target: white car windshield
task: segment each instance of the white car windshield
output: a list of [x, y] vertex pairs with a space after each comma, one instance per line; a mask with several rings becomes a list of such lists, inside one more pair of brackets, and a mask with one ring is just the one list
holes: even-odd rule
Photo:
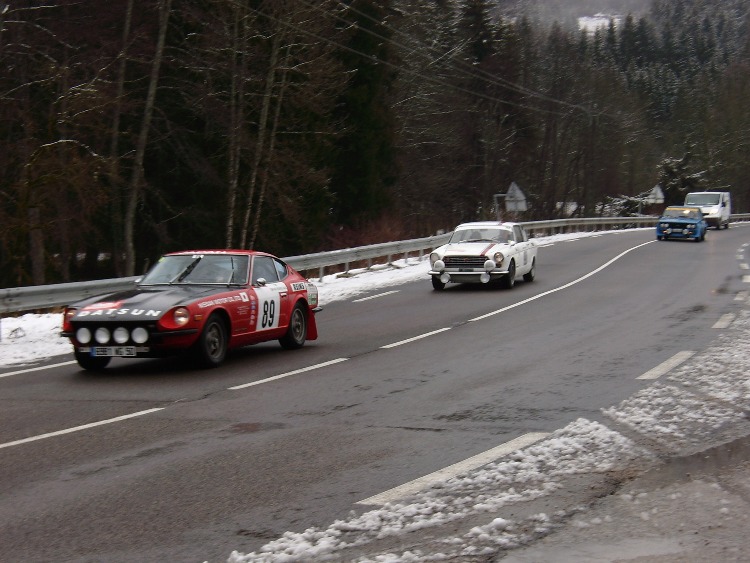
[[475, 242], [485, 242], [505, 243], [513, 240], [513, 232], [507, 229], [495, 228], [476, 228], [474, 229], [464, 229], [455, 231], [452, 235], [448, 243]]
[[162, 257], [138, 284], [142, 285], [189, 284], [247, 284], [249, 256], [241, 255], [197, 255], [175, 255]]

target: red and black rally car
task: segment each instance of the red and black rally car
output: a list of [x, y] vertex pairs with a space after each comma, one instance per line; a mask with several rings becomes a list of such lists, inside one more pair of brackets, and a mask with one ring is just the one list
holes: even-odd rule
[[104, 369], [113, 357], [158, 357], [190, 351], [204, 367], [215, 367], [223, 361], [228, 350], [242, 346], [277, 339], [285, 349], [301, 348], [307, 340], [315, 340], [317, 336], [315, 314], [319, 309], [317, 288], [291, 267], [278, 258], [263, 252], [240, 250], [202, 250], [170, 253], [163, 256], [145, 276], [136, 281], [132, 290], [98, 296], [70, 305], [64, 312], [62, 336], [70, 338], [79, 365], [88, 370]]

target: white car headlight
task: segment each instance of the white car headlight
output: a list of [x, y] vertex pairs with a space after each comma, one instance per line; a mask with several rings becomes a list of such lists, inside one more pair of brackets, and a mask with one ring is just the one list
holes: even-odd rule
[[493, 257], [494, 263], [495, 261], [496, 266], [501, 266], [505, 258], [502, 252], [496, 252]]
[[486, 272], [489, 272], [496, 268], [496, 263], [492, 260], [486, 260], [484, 264], [484, 268]]
[[434, 264], [441, 258], [440, 255], [434, 252], [432, 253], [431, 253], [429, 258], [431, 266], [435, 267], [434, 266]]

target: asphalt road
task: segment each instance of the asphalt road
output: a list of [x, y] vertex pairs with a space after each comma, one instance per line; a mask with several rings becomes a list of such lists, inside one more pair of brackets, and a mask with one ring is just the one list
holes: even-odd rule
[[[727, 231], [710, 231], [705, 242], [655, 241], [651, 230], [610, 234], [540, 247], [536, 280], [508, 291], [477, 286], [450, 286], [443, 292], [433, 291], [429, 280], [372, 291], [372, 298], [330, 303], [318, 317], [320, 339], [290, 353], [272, 342], [236, 351], [219, 370], [195, 370], [189, 362], [170, 360], [116, 360], [105, 374], [89, 374], [70, 364], [0, 379], [0, 561], [211, 561], [224, 561], [231, 551], [250, 552], [285, 532], [326, 525], [360, 507], [357, 502], [531, 432], [551, 432], [580, 417], [601, 420], [600, 410], [621, 401], [648, 384], [635, 378], [682, 350], [701, 350], [716, 336], [715, 322], [734, 309], [736, 292], [747, 288], [738, 265], [737, 249], [750, 239], [750, 228], [738, 224]], [[96, 423], [138, 414], [101, 425]]]

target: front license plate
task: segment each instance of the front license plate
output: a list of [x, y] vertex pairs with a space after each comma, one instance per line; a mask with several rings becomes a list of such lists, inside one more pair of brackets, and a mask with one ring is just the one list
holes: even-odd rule
[[136, 350], [134, 346], [122, 346], [120, 347], [97, 347], [93, 348], [93, 355], [98, 357], [102, 356], [111, 357], [136, 357]]

